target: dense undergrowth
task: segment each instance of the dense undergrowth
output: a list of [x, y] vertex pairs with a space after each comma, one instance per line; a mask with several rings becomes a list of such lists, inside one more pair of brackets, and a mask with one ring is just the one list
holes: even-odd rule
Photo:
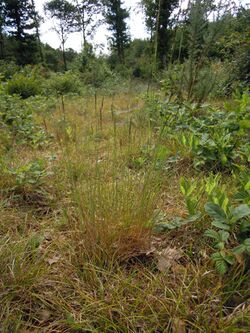
[[163, 92], [146, 91], [147, 87], [131, 82], [126, 86], [114, 82], [109, 91], [106, 87], [84, 89], [77, 78], [68, 73], [41, 80], [38, 88], [35, 77], [23, 84], [23, 76], [16, 76], [6, 84], [2, 84], [0, 94], [0, 189], [0, 262], [0, 332], [248, 332], [250, 316], [249, 308], [250, 200], [249, 153], [250, 101], [249, 92], [236, 93], [231, 101], [198, 104], [175, 100]]

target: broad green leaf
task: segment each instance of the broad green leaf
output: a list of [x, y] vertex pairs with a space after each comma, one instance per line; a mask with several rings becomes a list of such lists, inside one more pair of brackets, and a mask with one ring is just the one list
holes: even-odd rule
[[241, 204], [243, 205], [240, 205], [232, 210], [232, 214], [234, 218], [235, 221], [237, 221], [242, 218], [247, 216], [250, 215], [250, 206], [246, 204]]
[[182, 135], [181, 142], [182, 140], [182, 144], [186, 146], [187, 140], [185, 135]]
[[190, 196], [194, 190], [195, 190], [196, 186], [197, 185], [193, 184], [183, 177], [181, 177], [180, 184], [181, 191], [184, 196]]
[[223, 250], [225, 247], [225, 243], [224, 242], [220, 242], [216, 244], [216, 248], [220, 249], [218, 250]]
[[191, 223], [197, 221], [201, 216], [200, 212], [195, 215], [189, 217], [185, 219], [180, 217], [177, 217], [172, 221], [168, 223], [162, 223], [157, 225], [155, 229], [156, 231], [161, 232], [168, 230], [173, 230], [183, 226], [189, 223]]
[[213, 239], [217, 241], [219, 241], [219, 236], [218, 232], [214, 231], [216, 230], [209, 229], [207, 230], [206, 230], [204, 234], [205, 236]]
[[218, 233], [222, 242], [227, 242], [230, 235], [228, 232], [224, 231], [219, 231]]
[[245, 246], [250, 246], [250, 238], [246, 238], [248, 239], [245, 239], [243, 243], [244, 243]]
[[220, 275], [224, 275], [227, 272], [228, 268], [228, 267], [225, 261], [223, 260], [219, 261], [215, 261], [215, 265], [216, 269]]
[[243, 243], [247, 252], [250, 254], [250, 238], [246, 239]]
[[247, 190], [245, 191], [250, 190], [250, 181], [248, 181], [248, 182], [244, 187], [244, 189]]
[[213, 220], [212, 225], [220, 229], [228, 231], [230, 230], [230, 226], [228, 224], [220, 222], [221, 221], [214, 221]]
[[244, 245], [242, 244], [238, 246], [233, 249], [232, 252], [237, 255], [238, 254], [243, 254], [241, 253], [245, 252], [246, 249]]
[[236, 193], [237, 194], [233, 197], [237, 200], [244, 201], [248, 199], [249, 197], [248, 193], [244, 191], [243, 191]]
[[240, 231], [243, 233], [248, 232], [250, 231], [250, 221], [249, 219], [247, 220], [242, 220], [240, 227]]
[[186, 198], [186, 203], [188, 210], [188, 211], [191, 216], [195, 215], [196, 211], [197, 203], [197, 201], [190, 198]]
[[221, 158], [222, 165], [225, 165], [226, 164], [228, 160], [226, 155], [224, 153], [223, 155], [222, 153]]
[[220, 252], [217, 252], [215, 253], [211, 256], [213, 261], [215, 262], [215, 266], [217, 271], [222, 275], [223, 275], [227, 272], [228, 268], [228, 264], [227, 263], [222, 256]]
[[231, 265], [233, 265], [235, 262], [235, 257], [231, 255], [226, 255], [224, 258], [226, 262], [230, 264]]
[[227, 210], [227, 206], [228, 208], [229, 201], [228, 197], [225, 197], [222, 203], [222, 206], [221, 206], [224, 212], [228, 211]]
[[218, 205], [213, 203], [208, 203], [205, 205], [205, 209], [208, 214], [215, 219], [216, 223], [217, 222], [225, 223], [227, 221], [227, 217], [225, 213], [222, 208]]
[[184, 177], [181, 177], [180, 182], [180, 188], [183, 195], [186, 195], [187, 191], [186, 181]]

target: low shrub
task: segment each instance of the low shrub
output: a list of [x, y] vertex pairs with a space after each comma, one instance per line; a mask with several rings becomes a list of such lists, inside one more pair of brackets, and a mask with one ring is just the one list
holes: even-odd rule
[[25, 144], [32, 146], [39, 146], [47, 142], [47, 136], [42, 128], [38, 125], [36, 123], [34, 119], [34, 108], [32, 104], [28, 100], [24, 100], [19, 96], [16, 95], [12, 96], [5, 94], [4, 91], [0, 92], [0, 125], [7, 136], [11, 136], [12, 140], [12, 143]]
[[6, 90], [9, 95], [19, 95], [22, 99], [26, 99], [39, 93], [39, 83], [35, 77], [31, 76], [26, 76], [21, 73], [17, 73], [19, 74], [15, 74], [7, 83], [6, 86]]
[[69, 72], [62, 74], [53, 75], [44, 88], [44, 91], [46, 95], [50, 95], [51, 93], [57, 96], [63, 96], [69, 94], [79, 94], [80, 92], [80, 82], [78, 77], [73, 73], [69, 71]]

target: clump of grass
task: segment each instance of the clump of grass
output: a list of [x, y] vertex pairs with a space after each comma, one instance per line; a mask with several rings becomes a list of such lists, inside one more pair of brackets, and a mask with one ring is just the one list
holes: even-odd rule
[[81, 259], [83, 263], [85, 255], [90, 261], [106, 263], [114, 261], [122, 261], [127, 259], [149, 249], [150, 243], [152, 224], [152, 218], [156, 205], [157, 199], [159, 195], [159, 184], [158, 179], [151, 174], [136, 176], [127, 172], [123, 174], [108, 169], [110, 166], [105, 163], [102, 166], [96, 165], [94, 175], [78, 184], [74, 184], [72, 192], [76, 207], [75, 216], [69, 220], [69, 228], [74, 231], [73, 235], [77, 250], [77, 253], [81, 254]]

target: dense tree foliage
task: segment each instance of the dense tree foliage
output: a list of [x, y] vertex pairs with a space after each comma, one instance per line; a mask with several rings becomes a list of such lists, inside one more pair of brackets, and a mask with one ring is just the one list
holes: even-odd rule
[[158, 13], [156, 29], [156, 48], [155, 52], [156, 54], [156, 58], [159, 62], [159, 64], [161, 68], [165, 68], [167, 64], [167, 57], [170, 46], [171, 35], [171, 31], [170, 18], [172, 13], [174, 9], [177, 5], [178, 4], [178, 0], [159, 0], [158, 9]]
[[224, 60], [228, 61], [232, 64], [234, 64], [234, 78], [245, 82], [250, 83], [250, 9], [242, 7], [237, 11], [236, 15], [229, 14], [222, 18], [223, 29], [221, 29], [219, 38], [214, 48], [212, 48], [217, 56], [223, 61]]
[[34, 28], [36, 27], [36, 23], [34, 17], [34, 8], [31, 1], [27, 0], [4, 0], [3, 4], [4, 22], [5, 31], [7, 35], [11, 36], [13, 51], [17, 63], [21, 65], [30, 63], [34, 63], [36, 59], [38, 48], [37, 50], [36, 36], [34, 33]]
[[171, 30], [171, 15], [178, 4], [179, 0], [156, 0], [158, 1], [150, 0], [142, 0], [141, 2], [143, 7], [145, 11], [145, 21], [147, 28], [150, 32], [151, 40], [154, 41], [154, 47], [155, 61], [157, 65], [161, 68], [165, 68], [167, 63], [167, 58], [171, 40], [172, 35]]
[[106, 6], [105, 16], [108, 27], [112, 34], [111, 41], [111, 45], [112, 49], [116, 51], [118, 58], [121, 63], [124, 63], [124, 55], [125, 49], [128, 44], [129, 40], [128, 28], [126, 20], [129, 16], [129, 12], [123, 7], [123, 2], [120, 0], [108, 0], [104, 2]]
[[40, 26], [40, 22], [42, 18], [39, 16], [36, 10], [35, 1], [33, 0], [31, 0], [32, 8], [31, 17], [33, 18], [35, 27], [35, 31], [36, 35], [37, 43], [39, 51], [40, 58], [40, 62], [42, 62], [44, 61], [44, 57], [43, 53], [41, 40], [40, 37], [40, 32], [39, 30]]

